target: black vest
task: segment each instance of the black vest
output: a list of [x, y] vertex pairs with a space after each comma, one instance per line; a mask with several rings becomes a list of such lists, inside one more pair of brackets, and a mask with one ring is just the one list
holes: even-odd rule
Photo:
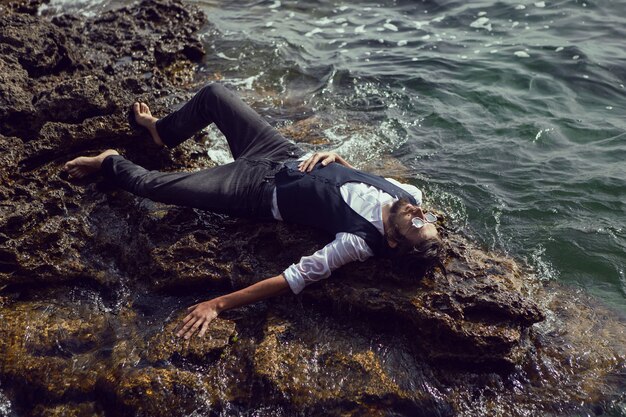
[[378, 255], [384, 254], [387, 246], [384, 238], [375, 226], [352, 209], [343, 199], [340, 192], [340, 187], [347, 182], [365, 183], [383, 191], [397, 198], [404, 198], [413, 204], [417, 203], [412, 195], [381, 177], [333, 163], [323, 167], [319, 162], [309, 174], [298, 171], [298, 161], [289, 161], [275, 176], [278, 208], [284, 221], [312, 226], [326, 231], [334, 235], [340, 232], [346, 232], [354, 234], [363, 238], [373, 251]]

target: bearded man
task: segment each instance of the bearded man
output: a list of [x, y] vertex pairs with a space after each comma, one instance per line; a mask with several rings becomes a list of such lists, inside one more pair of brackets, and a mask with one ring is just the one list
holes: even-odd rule
[[80, 178], [98, 171], [119, 187], [134, 194], [159, 202], [197, 208], [230, 215], [284, 221], [317, 227], [335, 236], [334, 240], [313, 254], [302, 257], [299, 263], [289, 266], [282, 274], [262, 280], [246, 288], [191, 306], [177, 334], [187, 339], [197, 332], [203, 336], [212, 320], [223, 311], [252, 303], [290, 290], [296, 294], [312, 283], [328, 277], [336, 269], [350, 262], [363, 261], [373, 256], [386, 256], [408, 265], [421, 264], [427, 268], [439, 263], [442, 241], [435, 226], [436, 216], [422, 211], [422, 193], [417, 187], [355, 169], [345, 159], [333, 152], [323, 152], [307, 155], [292, 141], [286, 139], [234, 93], [217, 82], [203, 88], [180, 109], [161, 119], [155, 119], [146, 103], [134, 103], [129, 116], [130, 122], [147, 130], [156, 144], [173, 148], [213, 122], [227, 139], [235, 162], [194, 172], [167, 173], [146, 170], [110, 149], [94, 157], [81, 156], [66, 163], [64, 167], [71, 178]]

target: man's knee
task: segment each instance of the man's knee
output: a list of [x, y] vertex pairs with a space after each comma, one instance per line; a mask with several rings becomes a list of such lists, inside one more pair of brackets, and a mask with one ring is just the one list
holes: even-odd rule
[[208, 97], [218, 97], [222, 95], [227, 91], [226, 87], [222, 84], [218, 82], [214, 82], [207, 85], [201, 89], [201, 94], [202, 94]]

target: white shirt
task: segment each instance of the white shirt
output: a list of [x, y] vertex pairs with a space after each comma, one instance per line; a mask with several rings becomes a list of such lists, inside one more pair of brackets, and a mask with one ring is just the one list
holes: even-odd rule
[[[336, 234], [336, 238], [324, 247], [311, 255], [302, 257], [298, 264], [293, 264], [285, 270], [283, 274], [292, 291], [297, 294], [303, 290], [307, 285], [328, 277], [336, 269], [348, 263], [358, 260], [362, 262], [375, 254], [363, 238], [351, 233], [340, 232]], [[340, 192], [344, 201], [356, 212], [375, 226], [383, 236], [384, 230], [382, 215], [382, 207], [387, 204], [396, 200], [394, 197], [372, 186], [363, 183], [353, 182], [347, 182], [340, 187]], [[401, 183], [389, 178], [385, 179], [408, 192], [415, 198], [417, 205], [421, 205], [422, 199], [422, 192], [415, 186]], [[277, 203], [276, 190], [274, 190], [272, 205], [272, 213], [275, 219], [282, 220]]]

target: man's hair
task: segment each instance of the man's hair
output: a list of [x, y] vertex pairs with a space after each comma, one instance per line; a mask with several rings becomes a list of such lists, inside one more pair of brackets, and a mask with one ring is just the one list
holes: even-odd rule
[[446, 271], [442, 261], [444, 253], [443, 245], [443, 241], [439, 234], [420, 239], [418, 243], [413, 246], [399, 231], [395, 223], [395, 216], [403, 205], [409, 204], [409, 200], [402, 198], [392, 204], [390, 212], [391, 220], [391, 227], [388, 235], [397, 242], [397, 246], [393, 249], [389, 248], [389, 256], [393, 261], [394, 269], [401, 273], [422, 276], [434, 267], [439, 266], [446, 275]]
[[407, 245], [406, 242], [401, 242], [393, 252], [392, 256], [395, 266], [399, 268], [401, 272], [405, 273], [423, 275], [433, 268], [437, 266], [441, 268], [443, 273], [447, 274], [443, 263], [444, 247], [442, 238], [438, 235], [426, 238], [422, 239], [415, 245]]

